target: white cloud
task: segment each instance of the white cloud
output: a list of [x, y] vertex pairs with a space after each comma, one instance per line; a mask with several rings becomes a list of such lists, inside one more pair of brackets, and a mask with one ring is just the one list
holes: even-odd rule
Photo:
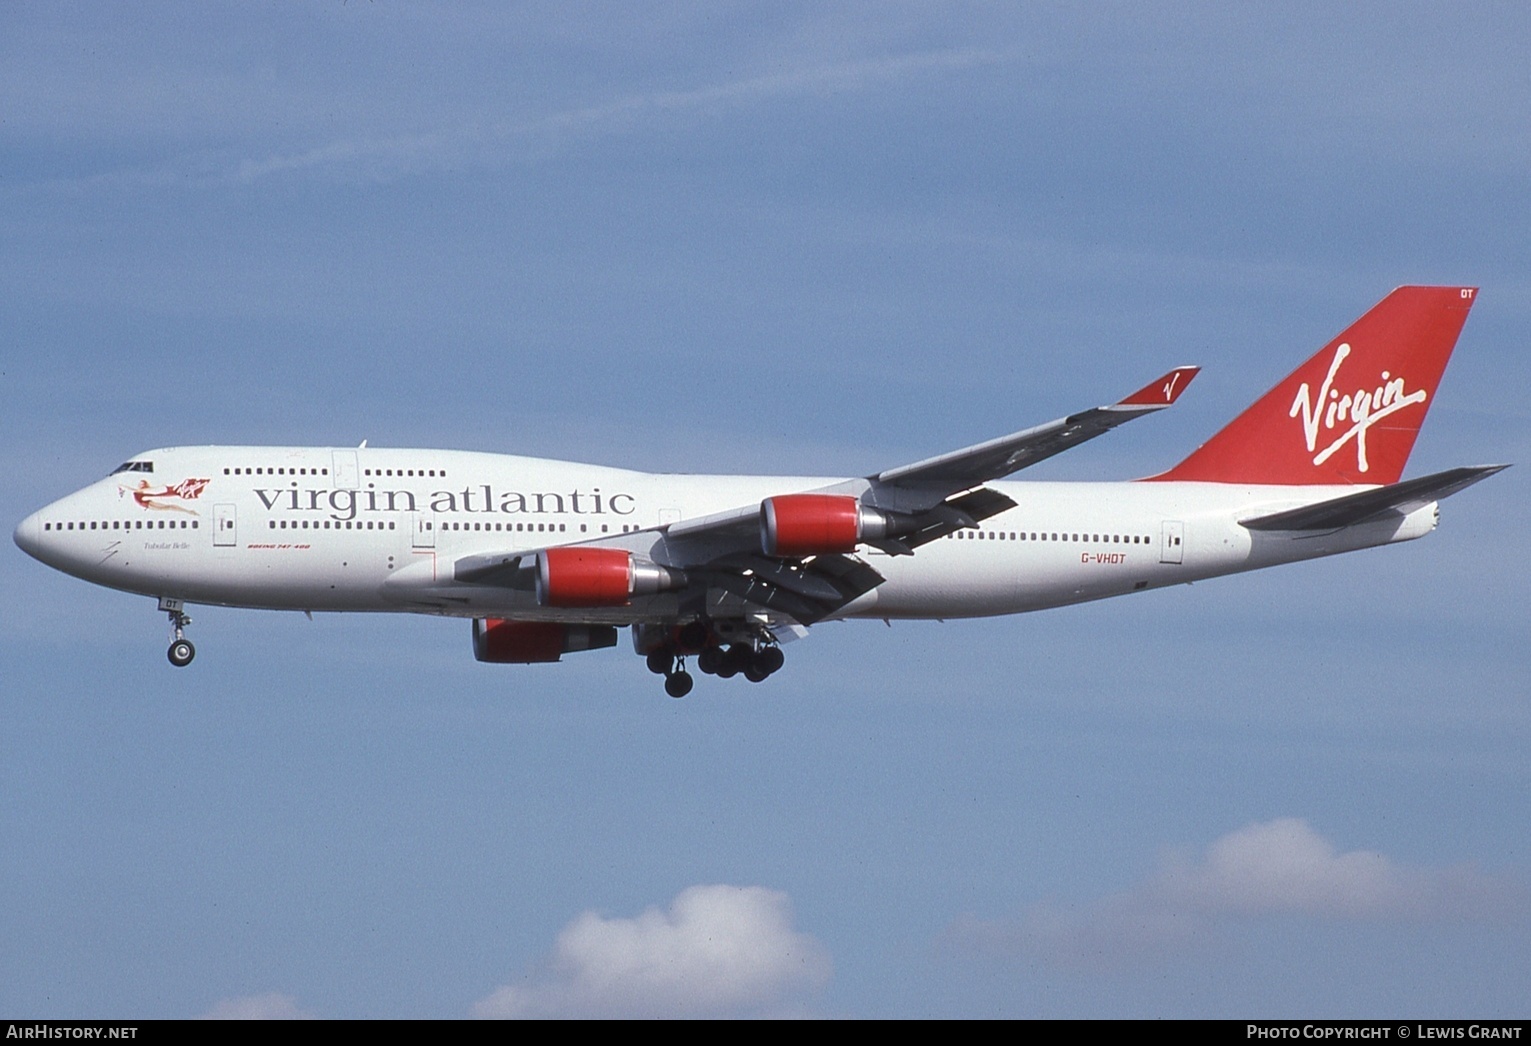
[[1380, 853], [1356, 851], [1340, 854], [1302, 819], [1284, 818], [1250, 825], [1215, 840], [1200, 863], [1170, 858], [1151, 887], [1153, 893], [1172, 905], [1206, 913], [1225, 912], [1245, 913], [1292, 912], [1355, 918], [1385, 917], [1420, 908], [1428, 894], [1429, 874], [1401, 870]]
[[796, 994], [822, 986], [831, 976], [829, 954], [814, 938], [793, 929], [790, 902], [786, 894], [761, 887], [698, 884], [681, 892], [666, 911], [650, 908], [633, 918], [608, 918], [587, 910], [564, 928], [543, 967], [517, 983], [505, 985], [475, 1005], [474, 1016], [489, 1018], [576, 1016], [707, 1016], [755, 1012], [785, 1005]]
[[317, 1019], [314, 1014], [301, 1010], [292, 997], [274, 992], [261, 995], [245, 996], [221, 1000], [212, 1007], [201, 1019], [220, 1020], [302, 1020]]
[[1426, 921], [1524, 917], [1531, 911], [1531, 898], [1522, 884], [1494, 879], [1466, 865], [1440, 869], [1404, 868], [1381, 853], [1359, 850], [1341, 853], [1302, 819], [1284, 818], [1243, 827], [1214, 841], [1199, 860], [1169, 854], [1156, 872], [1136, 888], [1082, 906], [1034, 905], [1016, 920], [992, 921], [964, 918], [950, 934], [957, 943], [983, 950], [1035, 954], [1063, 965], [1102, 968], [1192, 948], [1212, 940], [1224, 926], [1240, 918], [1293, 917], [1356, 921]]

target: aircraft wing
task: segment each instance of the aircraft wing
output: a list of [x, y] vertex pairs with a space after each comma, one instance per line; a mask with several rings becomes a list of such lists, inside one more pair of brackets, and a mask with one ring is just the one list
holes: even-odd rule
[[[855, 494], [868, 504], [893, 511], [924, 512], [951, 501], [953, 496], [1016, 472], [1105, 433], [1121, 424], [1171, 406], [1199, 372], [1198, 366], [1178, 367], [1113, 405], [1097, 407], [995, 439], [813, 492], [829, 494]], [[754, 504], [669, 525], [666, 534], [676, 540], [731, 532], [757, 534], [761, 506]], [[969, 519], [957, 519], [965, 526], [1014, 506], [986, 501], [958, 508]], [[926, 537], [925, 541], [944, 536], [945, 531]]]
[[[791, 558], [769, 557], [760, 552], [757, 536], [755, 546], [740, 544], [683, 568], [664, 568], [677, 588], [681, 610], [699, 613], [709, 609], [709, 597], [721, 592], [795, 623], [809, 625], [824, 619], [886, 579], [858, 557], [834, 554]], [[539, 590], [539, 558], [547, 549], [464, 556], [453, 563], [452, 580], [458, 584], [483, 585], [530, 593]], [[653, 530], [620, 534], [618, 543], [606, 538], [560, 549], [605, 551], [615, 544], [636, 556], [666, 558]], [[646, 537], [653, 547], [641, 552], [634, 548]]]
[[[707, 611], [707, 600], [719, 592], [805, 625], [824, 619], [885, 580], [877, 570], [853, 554], [856, 546], [865, 543], [892, 555], [910, 555], [922, 545], [1015, 507], [1013, 499], [982, 484], [1015, 472], [1100, 435], [1121, 424], [1172, 405], [1199, 370], [1181, 366], [1111, 406], [1097, 407], [973, 446], [865, 477], [640, 531], [606, 536], [563, 548], [626, 550], [635, 559], [666, 572], [668, 589], [678, 590], [683, 610]], [[808, 516], [823, 510], [838, 519], [854, 517], [855, 537], [830, 546], [771, 550], [762, 536], [770, 502], [790, 502]], [[453, 563], [453, 581], [529, 591], [536, 589], [546, 549], [472, 555]]]
[[1179, 367], [1113, 405], [1093, 408], [1035, 427], [876, 474], [869, 478], [874, 484], [901, 487], [941, 487], [949, 491], [964, 489], [1007, 476], [1098, 436], [1126, 422], [1172, 405], [1200, 370], [1196, 366]]

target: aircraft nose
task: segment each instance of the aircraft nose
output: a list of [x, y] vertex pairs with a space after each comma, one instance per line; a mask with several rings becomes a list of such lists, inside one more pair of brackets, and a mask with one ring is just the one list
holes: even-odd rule
[[35, 513], [22, 520], [17, 526], [13, 534], [13, 539], [16, 545], [33, 558], [40, 558], [40, 533], [41, 525], [39, 521], [41, 513]]

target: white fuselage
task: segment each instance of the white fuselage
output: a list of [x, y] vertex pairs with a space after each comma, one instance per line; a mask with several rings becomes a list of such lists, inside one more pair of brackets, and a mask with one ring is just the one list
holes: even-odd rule
[[[191, 603], [313, 611], [404, 611], [461, 616], [626, 623], [675, 619], [675, 596], [639, 597], [630, 606], [566, 611], [538, 605], [535, 592], [454, 582], [451, 564], [468, 555], [505, 553], [617, 536], [625, 548], [664, 563], [663, 525], [759, 503], [765, 497], [827, 487], [834, 478], [653, 474], [552, 460], [460, 451], [195, 446], [155, 450], [135, 457], [153, 470], [119, 472], [51, 504], [19, 524], [15, 540], [28, 553], [62, 571], [112, 588]], [[991, 483], [1018, 507], [899, 557], [864, 546], [857, 553], [888, 580], [843, 608], [836, 617], [937, 618], [1007, 614], [1053, 607], [1415, 538], [1434, 529], [1437, 506], [1319, 534], [1249, 531], [1239, 520], [1314, 503], [1357, 489], [1142, 481], [1117, 483]]]

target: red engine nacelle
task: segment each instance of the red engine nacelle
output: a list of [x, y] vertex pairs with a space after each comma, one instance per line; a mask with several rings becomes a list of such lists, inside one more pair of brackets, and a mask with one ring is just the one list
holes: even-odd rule
[[632, 558], [630, 553], [621, 549], [565, 547], [542, 550], [538, 555], [537, 592], [539, 602], [545, 606], [566, 607], [626, 606], [632, 593]]
[[861, 541], [888, 536], [888, 517], [877, 510], [862, 505], [857, 498], [850, 496], [815, 494], [794, 494], [768, 498], [761, 504], [761, 538], [763, 551], [770, 556], [800, 556], [852, 552]]
[[473, 648], [476, 661], [496, 663], [542, 663], [559, 661], [562, 653], [604, 648], [614, 646], [618, 640], [615, 626], [531, 621], [510, 621], [499, 619], [475, 619], [473, 623]]
[[622, 549], [571, 546], [550, 548], [538, 553], [537, 594], [541, 605], [556, 607], [617, 607], [627, 605], [633, 595], [647, 595], [683, 586], [687, 581], [683, 573], [648, 562], [637, 562], [631, 553]]

